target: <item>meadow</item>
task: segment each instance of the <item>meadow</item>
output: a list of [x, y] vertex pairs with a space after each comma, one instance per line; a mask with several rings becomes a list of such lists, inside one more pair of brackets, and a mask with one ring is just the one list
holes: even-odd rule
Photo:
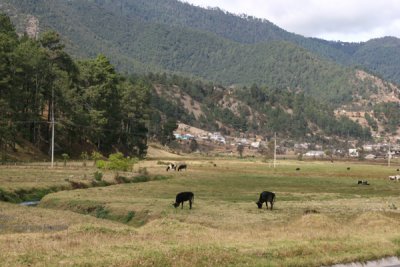
[[[400, 182], [389, 181], [386, 176], [398, 173], [396, 165], [390, 167], [362, 162], [320, 162], [280, 161], [276, 168], [258, 159], [187, 159], [188, 171], [166, 173], [163, 163], [156, 160], [143, 161], [135, 166], [135, 170], [146, 168], [148, 175], [164, 178], [142, 183], [131, 183], [56, 192], [45, 196], [38, 207], [24, 207], [0, 201], [0, 261], [6, 266], [245, 266], [327, 266], [337, 263], [371, 260], [400, 254]], [[20, 180], [19, 188], [31, 187], [42, 182], [43, 186], [60, 185], [72, 174], [77, 179], [89, 179], [96, 170], [92, 167], [69, 169], [58, 168], [58, 173], [44, 168], [2, 168], [0, 176], [0, 188], [12, 188], [13, 180]], [[276, 192], [275, 210], [258, 209], [255, 203], [263, 190]], [[192, 191], [195, 195], [193, 209], [189, 210], [187, 202], [182, 209], [172, 207], [176, 194], [182, 191]], [[357, 180], [368, 180], [370, 185], [358, 185]], [[114, 173], [106, 173], [105, 177], [112, 177]]]

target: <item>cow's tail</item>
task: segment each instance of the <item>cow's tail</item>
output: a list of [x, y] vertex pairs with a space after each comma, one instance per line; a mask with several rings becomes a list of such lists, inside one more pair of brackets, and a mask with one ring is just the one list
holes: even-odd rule
[[272, 202], [275, 202], [276, 195], [274, 191], [273, 193], [274, 193]]
[[192, 197], [192, 203], [194, 203], [194, 194]]

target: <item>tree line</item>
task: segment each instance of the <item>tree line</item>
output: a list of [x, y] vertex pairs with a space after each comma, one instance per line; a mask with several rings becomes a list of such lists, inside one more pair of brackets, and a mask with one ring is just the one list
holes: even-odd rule
[[96, 58], [76, 61], [66, 52], [58, 34], [53, 31], [44, 32], [37, 40], [29, 38], [25, 35], [18, 36], [8, 16], [0, 13], [0, 149], [4, 158], [7, 150], [14, 149], [20, 140], [27, 140], [44, 152], [48, 152], [50, 147], [52, 119], [54, 115], [55, 129], [55, 149], [59, 154], [64, 153], [79, 155], [84, 150], [95, 150], [105, 154], [115, 151], [120, 151], [127, 155], [143, 156], [146, 154], [148, 125], [150, 114], [150, 92], [151, 84], [142, 77], [125, 77], [117, 73], [114, 67], [106, 57], [100, 54]]

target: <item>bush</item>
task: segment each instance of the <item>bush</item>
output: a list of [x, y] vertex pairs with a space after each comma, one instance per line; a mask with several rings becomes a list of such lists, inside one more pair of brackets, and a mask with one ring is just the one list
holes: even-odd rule
[[124, 223], [128, 223], [129, 222], [134, 218], [135, 214], [135, 212], [133, 211], [129, 211], [125, 219], [124, 218]]
[[106, 207], [101, 206], [97, 206], [95, 210], [95, 217], [105, 219], [107, 218], [109, 211], [104, 208]]
[[63, 153], [61, 156], [63, 157], [64, 162], [64, 166], [66, 166], [67, 162], [68, 158], [69, 160], [69, 155], [67, 153]]
[[101, 153], [94, 151], [91, 153], [91, 159], [94, 160], [94, 165], [97, 166], [97, 161], [103, 158], [103, 155]]
[[97, 181], [101, 181], [103, 177], [103, 173], [98, 171], [97, 170], [94, 174], [94, 179]]
[[137, 162], [137, 158], [128, 158], [130, 157], [125, 158], [122, 153], [118, 152], [119, 153], [110, 154], [110, 155], [107, 162], [102, 160], [98, 160], [96, 163], [97, 168], [101, 169], [105, 169], [117, 171], [132, 171], [133, 167], [133, 164]]
[[87, 152], [82, 152], [80, 156], [81, 156], [81, 158], [83, 161], [83, 166], [86, 167], [86, 162], [89, 158], [89, 156]]
[[129, 168], [131, 164], [129, 158], [124, 158], [123, 154], [119, 152], [118, 153], [110, 154], [109, 159], [108, 165], [108, 169], [112, 170], [127, 171], [128, 171]]
[[98, 160], [96, 163], [96, 167], [100, 169], [107, 169], [107, 162], [103, 160]]

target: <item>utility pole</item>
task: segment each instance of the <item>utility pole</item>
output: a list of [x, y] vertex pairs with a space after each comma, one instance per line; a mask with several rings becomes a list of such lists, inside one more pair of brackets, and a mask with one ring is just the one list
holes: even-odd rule
[[391, 153], [390, 142], [390, 138], [389, 140], [389, 145], [388, 160], [388, 166], [390, 167]]
[[52, 105], [51, 112], [52, 114], [51, 119], [52, 131], [51, 148], [51, 168], [53, 168], [54, 164], [54, 137], [55, 133], [54, 128], [55, 121], [54, 120], [54, 90], [52, 87]]
[[275, 139], [274, 137], [275, 141], [274, 139], [274, 164], [273, 164], [275, 169], [276, 165], [276, 131], [274, 135]]

